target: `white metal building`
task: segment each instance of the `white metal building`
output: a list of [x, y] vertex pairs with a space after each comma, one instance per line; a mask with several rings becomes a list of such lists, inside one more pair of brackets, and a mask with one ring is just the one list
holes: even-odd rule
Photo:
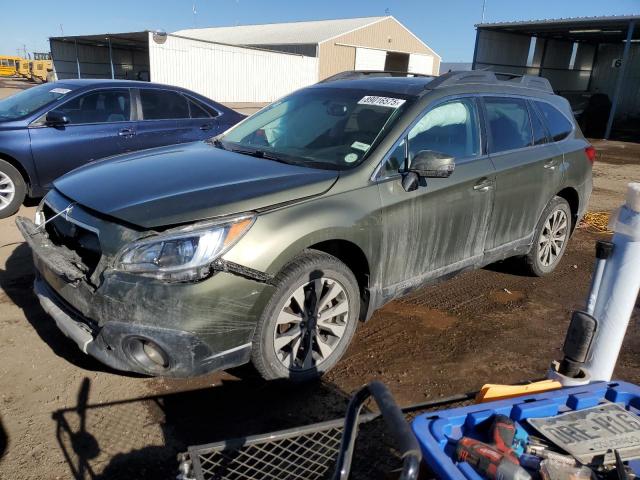
[[437, 75], [441, 58], [423, 42], [392, 16], [360, 18], [183, 30], [170, 34], [147, 31], [125, 33], [51, 38], [50, 42], [55, 71], [58, 79], [75, 78], [111, 78], [148, 80], [187, 88], [221, 102], [232, 103], [260, 103], [271, 102], [293, 91], [345, 70], [390, 70]]

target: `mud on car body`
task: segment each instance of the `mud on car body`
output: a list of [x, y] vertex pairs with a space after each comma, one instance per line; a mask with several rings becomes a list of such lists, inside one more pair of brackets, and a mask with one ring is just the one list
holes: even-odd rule
[[189, 376], [251, 362], [265, 378], [309, 379], [336, 365], [354, 334], [357, 324], [390, 300], [439, 278], [517, 255], [536, 276], [552, 272], [560, 260], [574, 225], [584, 212], [591, 190], [592, 150], [573, 120], [567, 101], [553, 94], [547, 82], [527, 77], [502, 81], [487, 72], [466, 72], [432, 78], [373, 78], [325, 82], [296, 92], [255, 114], [213, 141], [166, 147], [118, 157], [79, 169], [57, 180], [39, 207], [35, 222], [20, 217], [16, 222], [32, 248], [37, 272], [35, 293], [61, 329], [87, 353], [115, 368], [154, 375]]

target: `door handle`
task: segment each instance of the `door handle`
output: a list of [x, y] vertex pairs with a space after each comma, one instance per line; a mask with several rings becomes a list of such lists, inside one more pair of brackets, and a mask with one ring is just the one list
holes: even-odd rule
[[485, 192], [489, 191], [493, 189], [493, 182], [490, 180], [486, 179], [479, 182], [473, 186], [473, 191]]
[[201, 129], [199, 130], [206, 131], [211, 130], [213, 127], [214, 126], [210, 123], [206, 123], [208, 124], [204, 124], [199, 127]]
[[135, 135], [136, 134], [134, 130], [130, 128], [123, 128], [125, 129], [121, 129], [118, 133], [118, 136], [125, 137], [131, 137]]
[[545, 169], [554, 170], [559, 165], [559, 161], [555, 160], [557, 159], [553, 159], [546, 162], [545, 161], [544, 167]]

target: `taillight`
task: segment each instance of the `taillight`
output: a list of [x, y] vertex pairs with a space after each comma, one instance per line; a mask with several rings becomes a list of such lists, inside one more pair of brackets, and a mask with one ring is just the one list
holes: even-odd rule
[[585, 149], [585, 153], [588, 159], [592, 165], [593, 165], [596, 159], [597, 153], [596, 149], [592, 146], [591, 145], [586, 148]]

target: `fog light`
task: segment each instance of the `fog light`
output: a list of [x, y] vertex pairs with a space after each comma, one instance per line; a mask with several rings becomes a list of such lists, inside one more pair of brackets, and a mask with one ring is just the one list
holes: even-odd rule
[[154, 344], [148, 341], [142, 341], [143, 345], [143, 350], [144, 352], [152, 362], [161, 367], [165, 369], [168, 365], [168, 362], [163, 353], [161, 349]]
[[154, 342], [148, 339], [137, 337], [127, 339], [129, 340], [125, 343], [127, 352], [131, 358], [145, 369], [151, 372], [159, 372], [165, 370], [170, 366], [169, 357], [165, 351], [158, 345]]

